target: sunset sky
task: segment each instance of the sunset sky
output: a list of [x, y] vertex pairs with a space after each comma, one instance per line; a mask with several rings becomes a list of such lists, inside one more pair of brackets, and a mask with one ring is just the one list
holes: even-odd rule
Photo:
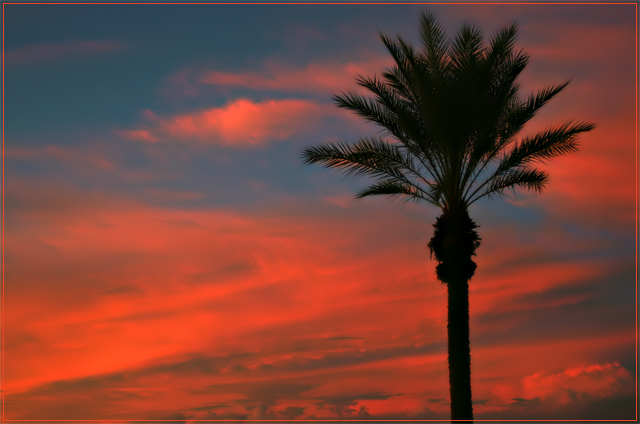
[[483, 240], [475, 258], [479, 268], [470, 283], [472, 382], [475, 419], [635, 419], [636, 401], [636, 28], [636, 5], [4, 5], [4, 261], [4, 364], [5, 418], [31, 420], [380, 419], [448, 420], [450, 408], [446, 348], [446, 287], [437, 281], [427, 245], [439, 210], [429, 204], [400, 204], [385, 198], [353, 199], [368, 180], [345, 177], [341, 172], [302, 164], [299, 151], [314, 144], [377, 134], [378, 128], [332, 103], [332, 95], [357, 88], [354, 77], [380, 75], [392, 62], [378, 34], [399, 35], [417, 46], [419, 13], [431, 9], [451, 36], [466, 22], [477, 24], [488, 38], [513, 21], [519, 25], [518, 46], [532, 57], [520, 80], [522, 96], [570, 80], [570, 85], [524, 128], [523, 136], [575, 119], [596, 123], [597, 129], [582, 135], [580, 152], [549, 162], [550, 183], [541, 195], [528, 192], [474, 203], [469, 211]]

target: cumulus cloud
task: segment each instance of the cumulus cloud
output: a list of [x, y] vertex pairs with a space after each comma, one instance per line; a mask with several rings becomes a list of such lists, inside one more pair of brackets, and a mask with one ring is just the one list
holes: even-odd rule
[[335, 396], [330, 396], [322, 398], [316, 404], [319, 410], [325, 414], [320, 418], [343, 419], [368, 419], [372, 418], [369, 412], [369, 408], [361, 403], [368, 400], [385, 400], [394, 395], [380, 392], [372, 392], [353, 395]]
[[530, 419], [559, 420], [569, 419], [602, 420], [633, 419], [635, 412], [635, 380], [630, 371], [616, 362], [607, 362], [571, 367], [555, 373], [541, 372], [527, 375], [522, 378], [519, 385], [513, 387], [511, 391], [494, 392], [491, 396], [490, 401], [478, 406], [477, 419], [520, 419], [525, 416]]
[[634, 380], [630, 372], [616, 362], [610, 363], [585, 365], [566, 369], [560, 373], [550, 374], [540, 373], [528, 376], [523, 379], [523, 392], [526, 397], [554, 398], [561, 404], [568, 404], [587, 398], [603, 398], [634, 393]]
[[289, 420], [293, 420], [299, 418], [303, 415], [306, 408], [306, 407], [291, 406], [287, 406], [284, 410], [278, 412], [284, 418]]

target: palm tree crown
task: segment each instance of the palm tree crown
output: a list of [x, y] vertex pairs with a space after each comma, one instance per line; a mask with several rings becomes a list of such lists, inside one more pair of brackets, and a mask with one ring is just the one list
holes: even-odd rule
[[[505, 190], [520, 187], [541, 192], [548, 180], [548, 173], [531, 165], [578, 149], [578, 134], [595, 128], [593, 124], [568, 122], [517, 141], [516, 136], [539, 109], [566, 87], [567, 83], [546, 88], [526, 99], [518, 97], [517, 78], [528, 63], [528, 55], [513, 49], [518, 29], [514, 24], [499, 31], [486, 46], [480, 30], [472, 26], [465, 26], [450, 43], [432, 14], [424, 12], [420, 22], [421, 50], [416, 50], [399, 37], [395, 41], [381, 34], [382, 41], [394, 59], [395, 64], [383, 74], [383, 78], [358, 76], [356, 83], [373, 93], [374, 98], [367, 98], [353, 92], [334, 96], [338, 106], [351, 110], [382, 127], [383, 136], [363, 138], [352, 144], [341, 142], [304, 148], [302, 152], [303, 161], [308, 164], [320, 163], [327, 167], [343, 168], [351, 173], [376, 177], [375, 183], [357, 194], [357, 198], [373, 195], [403, 196], [407, 200], [424, 200], [445, 210], [464, 209], [481, 197], [504, 194]], [[385, 137], [390, 135], [395, 142]]]

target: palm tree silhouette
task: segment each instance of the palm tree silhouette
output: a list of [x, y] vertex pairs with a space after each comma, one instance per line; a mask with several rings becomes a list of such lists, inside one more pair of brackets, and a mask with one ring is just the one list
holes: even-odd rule
[[403, 200], [426, 201], [440, 208], [443, 213], [436, 219], [434, 234], [428, 245], [432, 256], [437, 260], [436, 276], [448, 289], [448, 359], [452, 420], [473, 420], [470, 359], [468, 282], [477, 268], [472, 258], [480, 243], [476, 223], [468, 216], [469, 205], [486, 196], [503, 195], [507, 189], [523, 188], [540, 192], [549, 180], [548, 174], [533, 165], [578, 150], [578, 135], [594, 128], [594, 124], [571, 121], [516, 140], [524, 125], [550, 100], [569, 84], [548, 87], [526, 98], [519, 97], [517, 79], [528, 63], [528, 55], [513, 49], [518, 29], [515, 24], [502, 29], [486, 44], [478, 27], [465, 25], [452, 40], [447, 39], [441, 26], [430, 12], [423, 12], [420, 21], [421, 50], [417, 50], [399, 37], [394, 40], [381, 34], [380, 38], [394, 59], [394, 65], [383, 73], [383, 79], [358, 76], [355, 82], [375, 95], [369, 98], [350, 92], [334, 96], [337, 106], [351, 110], [382, 127], [381, 135], [361, 139], [352, 144], [343, 142], [329, 143], [302, 149], [302, 159], [305, 164], [319, 163], [327, 167], [341, 168], [349, 173], [374, 177], [376, 182], [357, 194], [356, 199], [374, 195], [400, 196]]

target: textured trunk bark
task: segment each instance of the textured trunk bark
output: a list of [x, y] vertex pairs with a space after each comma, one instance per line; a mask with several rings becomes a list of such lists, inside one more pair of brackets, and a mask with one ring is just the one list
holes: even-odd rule
[[481, 240], [475, 230], [477, 226], [470, 218], [466, 209], [446, 210], [436, 221], [434, 235], [429, 244], [431, 252], [439, 263], [436, 267], [437, 277], [448, 286], [448, 354], [451, 409], [451, 420], [473, 420], [473, 415], [471, 389], [471, 370], [469, 312], [469, 287], [468, 282], [475, 272], [476, 265], [471, 259]]

